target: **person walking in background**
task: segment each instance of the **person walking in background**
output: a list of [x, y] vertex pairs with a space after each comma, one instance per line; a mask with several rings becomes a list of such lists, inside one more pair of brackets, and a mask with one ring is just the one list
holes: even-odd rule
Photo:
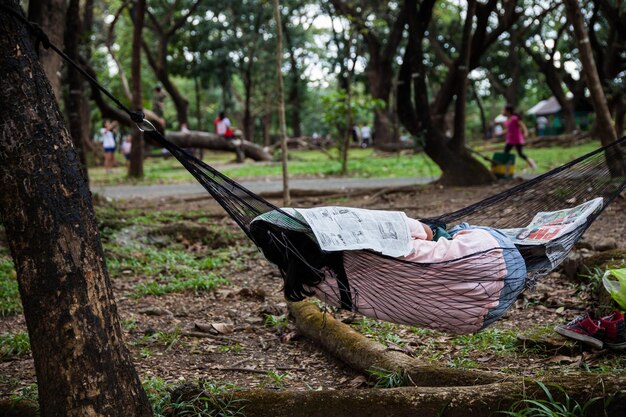
[[110, 173], [113, 167], [114, 161], [114, 156], [116, 148], [115, 136], [113, 132], [114, 128], [113, 123], [108, 119], [104, 121], [102, 130], [101, 131], [103, 139], [104, 161], [104, 165], [106, 173]]
[[537, 117], [536, 121], [537, 129], [537, 135], [540, 136], [544, 136], [545, 134], [548, 123], [548, 119], [544, 116], [542, 115]]
[[504, 123], [504, 131], [498, 135], [500, 136], [505, 135], [505, 144], [504, 153], [507, 154], [515, 147], [519, 156], [526, 161], [530, 168], [534, 169], [537, 167], [535, 162], [524, 154], [523, 147], [525, 143], [525, 139], [528, 135], [528, 131], [520, 116], [514, 111], [514, 107], [511, 105], [506, 105], [502, 113], [507, 119]]
[[365, 148], [371, 145], [371, 129], [369, 126], [365, 125], [363, 126], [362, 126], [360, 130], [362, 142], [361, 143], [361, 147]]

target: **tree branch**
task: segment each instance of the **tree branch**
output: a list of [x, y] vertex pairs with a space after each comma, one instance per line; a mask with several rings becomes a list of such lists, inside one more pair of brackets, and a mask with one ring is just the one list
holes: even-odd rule
[[188, 9], [187, 13], [183, 15], [170, 26], [167, 30], [165, 34], [166, 37], [170, 37], [172, 35], [185, 24], [188, 18], [193, 14], [200, 4], [200, 0], [198, 0]]

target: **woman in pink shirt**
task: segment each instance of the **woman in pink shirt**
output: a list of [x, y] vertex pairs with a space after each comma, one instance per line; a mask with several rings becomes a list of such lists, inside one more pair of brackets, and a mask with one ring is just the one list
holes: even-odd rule
[[519, 156], [527, 162], [532, 169], [536, 169], [536, 163], [525, 155], [523, 151], [523, 147], [525, 143], [525, 138], [528, 134], [527, 129], [520, 116], [514, 111], [514, 107], [511, 105], [507, 105], [503, 110], [502, 114], [508, 118], [504, 123], [505, 130], [502, 134], [506, 137], [505, 144], [504, 153], [508, 154], [515, 147]]

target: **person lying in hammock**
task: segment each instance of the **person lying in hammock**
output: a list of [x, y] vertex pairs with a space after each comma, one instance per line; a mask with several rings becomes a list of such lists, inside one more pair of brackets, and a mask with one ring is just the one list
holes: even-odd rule
[[329, 304], [382, 320], [437, 329], [454, 333], [469, 333], [477, 331], [492, 323], [510, 307], [524, 287], [527, 273], [523, 258], [509, 238], [497, 229], [461, 224], [444, 233], [437, 228], [433, 241], [433, 231], [426, 223], [406, 217], [411, 237], [411, 253], [404, 257], [393, 258], [368, 250], [350, 250], [335, 252], [322, 251], [314, 235], [305, 222], [299, 223], [290, 217], [302, 218], [294, 211], [287, 214], [275, 211], [258, 216], [251, 224], [250, 233], [266, 258], [280, 268], [284, 281], [284, 293], [287, 300], [296, 301], [313, 295]]

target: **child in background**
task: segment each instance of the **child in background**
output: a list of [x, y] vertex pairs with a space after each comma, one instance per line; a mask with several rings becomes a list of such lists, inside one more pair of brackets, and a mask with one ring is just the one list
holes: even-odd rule
[[127, 134], [124, 142], [121, 146], [121, 151], [124, 156], [126, 162], [125, 163], [127, 167], [129, 164], [132, 146], [132, 138], [131, 134]]
[[103, 139], [104, 161], [104, 165], [106, 173], [110, 173], [112, 170], [114, 162], [114, 155], [116, 148], [116, 143], [114, 133], [113, 134], [114, 127], [113, 123], [108, 119], [104, 121], [102, 130], [101, 131]]

